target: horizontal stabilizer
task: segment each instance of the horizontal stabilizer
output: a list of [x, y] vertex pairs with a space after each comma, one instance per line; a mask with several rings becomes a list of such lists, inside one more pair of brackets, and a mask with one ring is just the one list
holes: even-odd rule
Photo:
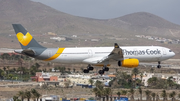
[[18, 49], [13, 51], [16, 53], [22, 54], [23, 49]]
[[35, 56], [35, 52], [31, 49], [27, 49], [21, 50], [23, 49], [17, 49], [19, 50], [14, 50], [14, 52], [26, 55], [31, 56]]

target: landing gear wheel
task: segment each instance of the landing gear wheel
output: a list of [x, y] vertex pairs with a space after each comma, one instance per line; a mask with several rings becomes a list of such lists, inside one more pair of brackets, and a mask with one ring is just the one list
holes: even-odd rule
[[89, 70], [93, 70], [95, 69], [91, 66], [88, 66], [87, 69]]
[[107, 67], [103, 67], [103, 71], [109, 71], [109, 68]]
[[158, 65], [157, 68], [160, 69], [161, 67], [161, 65]]
[[158, 61], [158, 65], [157, 68], [160, 69], [161, 67], [160, 63], [162, 62]]
[[89, 70], [88, 69], [84, 69], [83, 72], [85, 73], [89, 73]]
[[104, 74], [104, 70], [99, 70], [99, 72], [97, 72], [101, 75]]
[[85, 73], [90, 73], [88, 72], [95, 69], [90, 65], [88, 65], [86, 70], [85, 68], [83, 71]]

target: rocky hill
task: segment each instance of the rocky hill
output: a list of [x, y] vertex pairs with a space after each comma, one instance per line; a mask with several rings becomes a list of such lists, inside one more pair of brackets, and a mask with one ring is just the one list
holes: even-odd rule
[[5, 32], [10, 33], [7, 31], [12, 30], [12, 28], [11, 24], [14, 23], [20, 23], [27, 27], [30, 31], [32, 30], [36, 32], [36, 33], [40, 33], [53, 32], [59, 34], [69, 34], [67, 33], [75, 34], [80, 33], [78, 34], [91, 33], [95, 33], [99, 34], [104, 33], [109, 33], [114, 30], [113, 28], [109, 28], [109, 26], [98, 22], [98, 20], [93, 20], [91, 19], [78, 17], [63, 13], [63, 12], [58, 11], [40, 3], [31, 1], [29, 0], [0, 0], [0, 26], [2, 26], [0, 29], [1, 32]]
[[105, 21], [105, 23], [115, 27], [132, 31], [135, 34], [140, 33], [138, 34], [146, 35], [150, 35], [164, 37], [180, 37], [180, 30], [179, 32], [180, 26], [170, 22], [162, 18], [152, 14], [144, 12], [139, 12], [137, 13], [129, 14], [118, 18], [112, 19]]
[[56, 10], [38, 2], [34, 2], [29, 0], [0, 0], [0, 32], [5, 32], [9, 33], [9, 30], [13, 30], [12, 29], [11, 23], [20, 23], [37, 33], [41, 33], [52, 32], [59, 34], [87, 34], [85, 33], [90, 34], [88, 33], [95, 34], [128, 34], [138, 34], [136, 33], [149, 35], [168, 36], [172, 36], [170, 30], [173, 32], [175, 37], [180, 37], [180, 33], [177, 33], [180, 28], [180, 26], [167, 21], [155, 15], [143, 12], [135, 13], [127, 15], [114, 19], [105, 20], [101, 20], [91, 19], [73, 16]]

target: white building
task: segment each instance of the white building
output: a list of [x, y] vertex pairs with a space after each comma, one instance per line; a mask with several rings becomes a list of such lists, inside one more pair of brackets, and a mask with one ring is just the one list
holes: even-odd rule
[[148, 86], [148, 82], [147, 82], [149, 78], [155, 77], [163, 79], [167, 79], [172, 76], [172, 79], [175, 83], [180, 84], [180, 74], [171, 74], [157, 73], [148, 73], [144, 72], [143, 75], [142, 81], [144, 84], [144, 86]]
[[50, 39], [61, 41], [63, 40], [64, 41], [67, 39], [63, 37], [50, 37]]
[[144, 72], [143, 75], [142, 81], [144, 84], [144, 86], [148, 86], [148, 82], [147, 82], [149, 78], [152, 78], [154, 74], [155, 73], [148, 73]]

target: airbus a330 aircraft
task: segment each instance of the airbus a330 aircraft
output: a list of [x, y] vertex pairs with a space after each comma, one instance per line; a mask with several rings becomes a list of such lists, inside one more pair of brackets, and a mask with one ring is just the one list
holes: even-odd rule
[[99, 74], [104, 74], [104, 72], [109, 70], [110, 69], [106, 66], [110, 66], [111, 63], [117, 62], [119, 66], [130, 68], [134, 68], [138, 66], [140, 61], [141, 62], [158, 62], [158, 68], [161, 68], [160, 63], [161, 61], [166, 60], [174, 56], [175, 54], [174, 52], [167, 48], [158, 46], [136, 46], [120, 47], [115, 42], [114, 47], [90, 47], [60, 48], [48, 48], [41, 46], [21, 24], [12, 24], [16, 34], [18, 40], [22, 48], [23, 49], [15, 50], [16, 54], [17, 53], [23, 54], [34, 58], [46, 61], [58, 62], [63, 63], [70, 63], [72, 64], [77, 63], [81, 63], [88, 64], [87, 69], [84, 69], [84, 73], [88, 73], [89, 71], [94, 69], [93, 66], [101, 66], [104, 68], [101, 70], [99, 70]]

